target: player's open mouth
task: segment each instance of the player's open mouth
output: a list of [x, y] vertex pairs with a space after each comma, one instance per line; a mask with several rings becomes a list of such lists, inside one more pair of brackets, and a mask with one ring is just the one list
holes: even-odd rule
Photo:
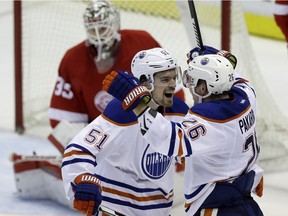
[[165, 97], [170, 98], [172, 98], [173, 94], [174, 93], [164, 93]]

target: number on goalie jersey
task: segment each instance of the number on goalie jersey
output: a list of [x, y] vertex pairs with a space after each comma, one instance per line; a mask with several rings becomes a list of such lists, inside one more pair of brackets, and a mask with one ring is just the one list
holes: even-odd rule
[[238, 77], [234, 81], [235, 73], [229, 61], [220, 55], [205, 55], [196, 57], [189, 63], [189, 69], [183, 73], [183, 84], [191, 90], [195, 105], [189, 111], [183, 120], [177, 123], [169, 121], [150, 108], [143, 113], [139, 118], [142, 133], [149, 144], [164, 155], [172, 156], [185, 157], [185, 171], [184, 178], [185, 184], [186, 214], [190, 216], [194, 215], [198, 216], [207, 214], [220, 216], [224, 215], [259, 216], [263, 215], [261, 210], [250, 194], [255, 191], [260, 197], [262, 193], [262, 179], [263, 171], [258, 164], [259, 147], [257, 143], [255, 128], [256, 124], [256, 98], [254, 90], [249, 82]]
[[[138, 215], [145, 216], [152, 215], [165, 216], [169, 215], [173, 202], [174, 193], [173, 188], [173, 177], [175, 169], [175, 157], [165, 156], [155, 151], [143, 137], [139, 129], [139, 123], [136, 115], [132, 112], [127, 112], [123, 109], [121, 101], [117, 99], [113, 99], [108, 104], [104, 112], [81, 131], [71, 142], [66, 148], [62, 165], [62, 175], [68, 199], [74, 199], [74, 192], [71, 186], [74, 182], [75, 178], [82, 173], [89, 173], [94, 175], [101, 181], [102, 193], [102, 204], [113, 210], [125, 215]], [[179, 73], [179, 68], [173, 56], [161, 47], [142, 51], [136, 54], [132, 61], [132, 72], [138, 79], [141, 77], [142, 82], [151, 92], [152, 98], [157, 104], [161, 106], [158, 110], [164, 117], [171, 121], [178, 121], [185, 116], [188, 110], [188, 106], [180, 99], [173, 96], [175, 91], [178, 71]], [[149, 70], [141, 70], [144, 68], [149, 68]]]
[[[54, 91], [51, 100], [49, 112], [50, 123], [53, 128], [62, 120], [77, 123], [89, 123], [102, 113], [107, 104], [113, 97], [106, 92], [101, 90], [102, 81], [109, 71], [117, 70], [130, 71], [131, 60], [138, 51], [161, 46], [148, 32], [140, 30], [119, 30], [120, 24], [119, 13], [117, 9], [104, 0], [99, 1], [93, 1], [87, 8], [84, 14], [84, 22], [87, 32], [88, 39], [75, 46], [67, 51], [62, 60], [59, 69]], [[176, 94], [184, 100], [184, 93], [182, 89]], [[109, 32], [102, 32], [104, 28]]]

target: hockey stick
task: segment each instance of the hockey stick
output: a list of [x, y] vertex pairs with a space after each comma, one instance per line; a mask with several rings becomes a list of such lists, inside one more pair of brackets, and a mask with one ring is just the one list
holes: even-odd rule
[[99, 211], [101, 212], [106, 214], [104, 215], [113, 216], [124, 216], [124, 215], [117, 212], [105, 206], [101, 205], [100, 204]]
[[10, 161], [14, 162], [31, 161], [31, 160], [50, 161], [56, 163], [61, 163], [63, 158], [62, 156], [55, 156], [45, 155], [39, 156], [35, 154], [36, 155], [24, 155], [15, 153], [11, 153], [11, 155], [9, 157]]
[[188, 0], [189, 10], [190, 8], [190, 13], [192, 21], [193, 27], [194, 32], [197, 45], [201, 50], [205, 50], [204, 49], [201, 33], [198, 20], [196, 11], [195, 7], [194, 2], [193, 0]]

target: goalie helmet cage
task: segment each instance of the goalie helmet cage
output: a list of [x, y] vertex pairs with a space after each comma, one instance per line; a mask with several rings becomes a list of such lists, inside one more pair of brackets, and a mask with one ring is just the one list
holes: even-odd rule
[[[86, 39], [85, 32], [81, 18], [88, 1], [66, 1], [14, 1], [15, 57], [15, 106], [16, 132], [37, 134], [32, 129], [43, 127], [48, 131], [45, 135], [49, 134], [50, 127], [47, 114], [50, 98], [52, 94], [60, 62], [66, 50]], [[266, 171], [273, 171], [276, 166], [278, 170], [287, 168], [288, 139], [287, 122], [285, 117], [273, 101], [266, 87], [255, 58], [244, 19], [241, 1], [213, 0], [215, 1], [194, 1], [203, 41], [203, 43], [230, 51], [238, 57], [238, 63], [237, 70], [254, 85], [257, 93], [257, 128], [258, 140], [261, 146], [261, 156], [260, 160]], [[192, 27], [187, 1], [112, 1], [120, 10], [122, 29], [144, 29], [153, 35], [160, 43], [164, 47], [172, 52], [177, 58], [181, 67], [186, 68], [186, 54], [190, 48], [195, 46], [195, 42], [191, 41]], [[189, 99], [189, 93], [185, 97]]]

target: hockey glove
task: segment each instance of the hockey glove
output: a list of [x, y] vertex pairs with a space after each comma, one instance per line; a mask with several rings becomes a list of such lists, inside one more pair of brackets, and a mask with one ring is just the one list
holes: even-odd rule
[[236, 56], [235, 56], [229, 52], [224, 50], [219, 50], [209, 46], [204, 45], [204, 49], [202, 50], [198, 47], [193, 48], [188, 54], [187, 52], [187, 63], [188, 63], [193, 60], [196, 56], [210, 54], [217, 54], [223, 56], [229, 60], [233, 67], [235, 70], [235, 68], [237, 64], [237, 60]]
[[131, 111], [138, 106], [141, 101], [143, 101], [147, 103], [151, 100], [151, 96], [149, 91], [148, 90], [145, 86], [141, 85], [141, 83], [137, 78], [132, 75], [127, 73], [128, 72], [116, 71], [112, 71], [111, 73], [106, 76], [102, 83], [102, 89], [106, 91], [113, 96], [119, 100], [122, 101], [122, 105], [123, 109], [127, 111]]
[[71, 184], [73, 188], [75, 194], [74, 195], [74, 208], [89, 216], [96, 215], [94, 214], [98, 213], [98, 209], [102, 201], [101, 190], [102, 192], [100, 180], [98, 178], [91, 174], [82, 174], [78, 176], [74, 179], [75, 185]]

